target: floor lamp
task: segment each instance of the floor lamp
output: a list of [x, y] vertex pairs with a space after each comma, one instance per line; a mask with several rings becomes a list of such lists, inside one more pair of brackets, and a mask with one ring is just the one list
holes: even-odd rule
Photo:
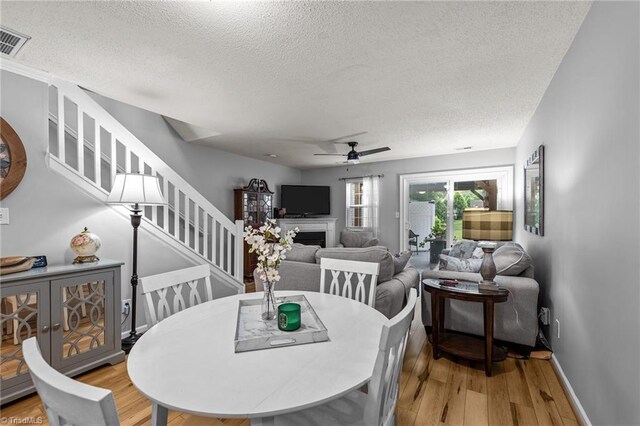
[[117, 174], [111, 191], [106, 202], [109, 204], [121, 204], [130, 206], [131, 214], [131, 224], [133, 228], [133, 254], [131, 284], [132, 290], [131, 323], [131, 330], [129, 336], [122, 340], [122, 348], [125, 353], [128, 353], [141, 335], [136, 332], [136, 309], [138, 277], [137, 272], [138, 248], [138, 227], [140, 226], [142, 215], [140, 205], [162, 205], [166, 204], [160, 189], [158, 178], [154, 176], [139, 174]]
[[494, 280], [496, 273], [496, 267], [493, 258], [493, 253], [496, 247], [495, 241], [511, 241], [513, 232], [513, 212], [504, 210], [490, 211], [483, 209], [465, 209], [463, 212], [463, 226], [462, 235], [463, 239], [478, 240], [483, 240], [477, 245], [483, 249], [484, 255], [480, 272], [483, 280], [480, 284], [483, 289], [492, 289], [496, 287]]

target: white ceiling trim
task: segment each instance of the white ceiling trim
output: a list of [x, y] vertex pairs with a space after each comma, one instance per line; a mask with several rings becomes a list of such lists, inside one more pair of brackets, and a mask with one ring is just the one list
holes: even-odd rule
[[0, 56], [0, 69], [16, 74], [49, 84], [50, 84], [52, 77], [51, 73], [36, 69], [19, 63], [9, 59], [5, 56]]

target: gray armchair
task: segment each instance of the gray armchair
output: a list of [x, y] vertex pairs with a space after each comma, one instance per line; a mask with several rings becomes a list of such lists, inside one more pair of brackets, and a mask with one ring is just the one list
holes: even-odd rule
[[[528, 261], [528, 265], [521, 265], [521, 269], [514, 269], [515, 264], [511, 258], [503, 259], [502, 264], [509, 266], [501, 275], [500, 268], [501, 260], [494, 257], [499, 273], [495, 278], [495, 282], [500, 286], [506, 288], [510, 293], [507, 302], [495, 304], [494, 325], [494, 338], [530, 347], [535, 346], [538, 330], [537, 301], [538, 301], [539, 285], [534, 279], [534, 268], [529, 257], [520, 246], [510, 243], [506, 243], [521, 250], [523, 254], [520, 258]], [[481, 336], [484, 335], [482, 304], [456, 300], [445, 300], [446, 306], [445, 328], [452, 330]], [[422, 279], [452, 279], [472, 281], [482, 281], [480, 273], [443, 270], [427, 270], [423, 272]], [[422, 291], [422, 322], [425, 327], [431, 327], [431, 301], [430, 294]], [[454, 246], [448, 253], [454, 255], [459, 247]], [[468, 260], [474, 250], [467, 247]], [[459, 246], [466, 245], [470, 242], [462, 241]]]

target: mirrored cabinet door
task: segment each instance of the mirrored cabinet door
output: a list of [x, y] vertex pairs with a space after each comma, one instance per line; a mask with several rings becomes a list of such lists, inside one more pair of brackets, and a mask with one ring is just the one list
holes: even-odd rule
[[93, 274], [77, 278], [72, 278], [52, 281], [51, 288], [52, 306], [55, 307], [51, 314], [52, 342], [52, 361], [61, 367], [72, 364], [101, 352], [109, 350], [113, 347], [113, 337], [107, 332], [110, 328], [107, 324], [113, 321], [112, 316], [113, 296], [112, 274]]
[[34, 283], [20, 286], [3, 288], [0, 300], [1, 316], [1, 326], [2, 340], [0, 354], [1, 387], [10, 386], [29, 380], [27, 368], [22, 355], [21, 346], [22, 342], [31, 337], [38, 337], [43, 356], [48, 360], [49, 356], [49, 293], [48, 282]]

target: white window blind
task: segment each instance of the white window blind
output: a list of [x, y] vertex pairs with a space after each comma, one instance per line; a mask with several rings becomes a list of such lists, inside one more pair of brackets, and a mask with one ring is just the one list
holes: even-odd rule
[[363, 230], [367, 230], [372, 231], [376, 237], [378, 233], [379, 186], [379, 176], [368, 177], [349, 179], [345, 180], [346, 188], [346, 227], [350, 229]]

